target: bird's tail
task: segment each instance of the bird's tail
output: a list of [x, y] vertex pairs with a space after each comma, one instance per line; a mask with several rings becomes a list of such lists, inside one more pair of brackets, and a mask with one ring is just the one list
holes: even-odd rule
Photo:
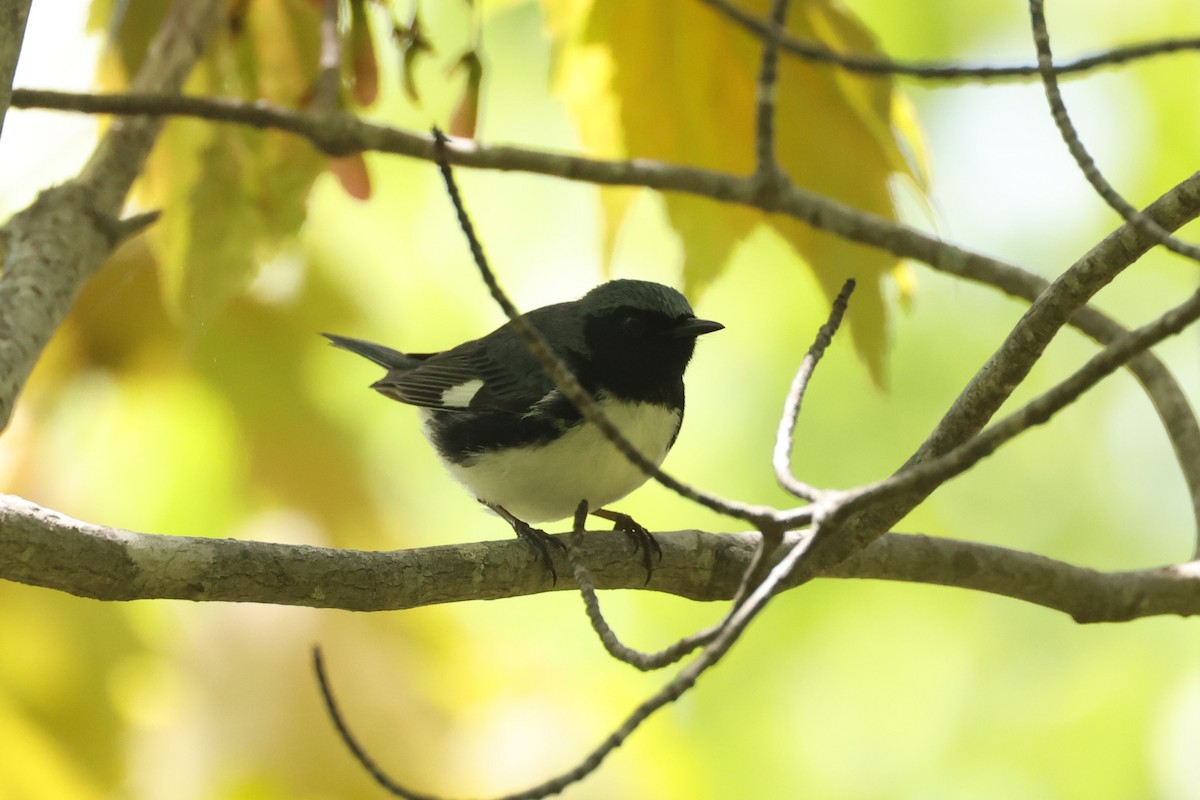
[[415, 357], [372, 342], [328, 333], [322, 333], [335, 346], [361, 356], [389, 370], [399, 370], [404, 371], [413, 369], [420, 364], [420, 359]]

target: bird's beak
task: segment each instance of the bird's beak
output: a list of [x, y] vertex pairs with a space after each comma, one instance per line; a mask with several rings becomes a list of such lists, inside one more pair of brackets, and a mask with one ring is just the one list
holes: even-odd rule
[[689, 337], [696, 337], [704, 334], [722, 330], [725, 326], [719, 322], [691, 317], [681, 320], [667, 332], [669, 336], [680, 338]]

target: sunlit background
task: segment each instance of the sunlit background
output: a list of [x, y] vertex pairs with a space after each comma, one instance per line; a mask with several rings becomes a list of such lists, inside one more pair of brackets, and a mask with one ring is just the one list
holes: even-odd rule
[[[247, 292], [199, 330], [182, 329], [164, 306], [142, 243], [128, 244], [94, 279], [37, 369], [0, 444], [0, 488], [87, 521], [148, 532], [388, 549], [510, 537], [508, 526], [484, 513], [442, 471], [419, 433], [415, 412], [366, 390], [376, 370], [323, 344], [322, 329], [428, 352], [486, 333], [503, 320], [478, 280], [433, 166], [368, 154], [374, 196], [355, 202], [327, 174], [317, 181], [300, 240], [268, 261]], [[518, 790], [570, 768], [667, 677], [638, 674], [606, 657], [572, 593], [381, 614], [169, 601], [106, 604], [9, 583], [0, 584], [0, 798], [345, 798], [381, 796], [334, 737], [308, 666], [309, 647], [320, 642], [349, 719], [378, 760], [401, 781], [447, 796], [487, 796]], [[778, 598], [719, 667], [641, 729], [569, 798], [1200, 798], [1200, 632], [1195, 621], [1161, 618], [1092, 628], [1018, 601], [942, 588], [872, 582], [821, 581]], [[900, 529], [998, 544], [1102, 569], [1132, 569], [1187, 559], [1194, 541], [1185, 487], [1150, 404], [1123, 373], [931, 498]], [[905, 83], [929, 148], [933, 184], [927, 200], [899, 184], [907, 223], [1053, 277], [1117, 224], [1068, 160], [1037, 84], [947, 85]], [[826, 312], [818, 285], [777, 236], [755, 232], [695, 306], [728, 329], [702, 341], [689, 373], [688, 421], [666, 467], [684, 480], [745, 501], [784, 504], [768, 466], [775, 421], [791, 372]], [[799, 429], [798, 472], [812, 484], [847, 487], [880, 478], [900, 465], [1022, 313], [1023, 304], [915, 265], [919, 285], [909, 312], [893, 303], [887, 391], [878, 390], [846, 340], [836, 343], [816, 376]], [[1065, 86], [1068, 105], [1100, 167], [1134, 203], [1146, 203], [1195, 170], [1200, 149], [1200, 60], [1186, 53], [1099, 72]], [[459, 172], [465, 195], [500, 278], [523, 308], [577, 296], [604, 278], [594, 187], [521, 174]], [[576, 151], [580, 139], [563, 104], [549, 88], [551, 54], [537, 2], [483, 2], [485, 73], [481, 139]], [[894, 57], [1000, 63], [1032, 62], [1027, 18], [1020, 3], [848, 1]], [[0, 145], [0, 213], [9, 217], [45, 186], [75, 174], [95, 142], [96, 121], [72, 115], [10, 111]], [[1147, 39], [1200, 33], [1200, 6], [1189, 0], [1060, 0], [1047, 9], [1060, 59]], [[102, 43], [84, 34], [85, 0], [34, 3], [16, 86], [87, 89]], [[657, 196], [641, 194], [616, 242], [610, 274], [680, 284], [681, 250]], [[1155, 252], [1101, 293], [1097, 304], [1128, 325], [1140, 324], [1197, 287], [1197, 265]], [[636, 645], [652, 649], [717, 618], [723, 608], [642, 592], [611, 592], [602, 598], [616, 628]], [[462, 84], [443, 75], [447, 52], [423, 74], [424, 107], [416, 109], [400, 95], [394, 61], [382, 61], [383, 97], [371, 115], [414, 130], [444, 120]], [[739, 529], [651, 484], [620, 506], [653, 529]], [[1083, 362], [1095, 346], [1066, 331], [1015, 398], [1025, 400]], [[1196, 404], [1200, 402], [1200, 338], [1194, 329], [1159, 349]], [[464, 27], [461, 3], [424, 3], [427, 22], [450, 39]]]

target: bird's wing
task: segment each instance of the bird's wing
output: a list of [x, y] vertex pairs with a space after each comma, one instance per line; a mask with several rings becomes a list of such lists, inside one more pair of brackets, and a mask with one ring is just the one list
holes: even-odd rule
[[522, 414], [555, 390], [553, 382], [518, 340], [514, 348], [507, 331], [502, 335], [493, 334], [482, 339], [468, 342], [451, 350], [426, 356], [412, 356], [420, 360], [415, 368], [392, 370], [372, 387], [398, 401], [429, 408], [452, 410], [493, 411]]

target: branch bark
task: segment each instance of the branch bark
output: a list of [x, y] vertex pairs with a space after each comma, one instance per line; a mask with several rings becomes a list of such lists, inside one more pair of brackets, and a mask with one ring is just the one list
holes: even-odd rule
[[[42, 192], [32, 205], [9, 220], [0, 232], [5, 244], [4, 271], [0, 278], [0, 431], [8, 425], [18, 396], [40, 354], [68, 312], [82, 286], [132, 228], [118, 219], [126, 194], [142, 168], [163, 121], [160, 117], [135, 116], [119, 119], [106, 134], [78, 178]], [[221, 0], [177, 0], [150, 46], [145, 61], [131, 85], [137, 91], [178, 92], [222, 14]]]
[[[255, 602], [364, 611], [394, 610], [454, 602], [521, 596], [551, 590], [545, 570], [524, 544], [515, 539], [384, 552], [372, 552], [264, 542], [144, 534], [85, 523], [10, 495], [0, 495], [0, 578], [101, 600], [181, 599], [212, 602]], [[1200, 562], [1150, 569], [1105, 573], [1024, 552], [970, 542], [890, 532], [851, 558], [822, 573], [821, 577], [889, 580], [941, 585], [994, 593], [1060, 611], [1080, 622], [1115, 622], [1160, 615], [1200, 616]], [[657, 533], [664, 556], [647, 588], [701, 601], [731, 599], [753, 554], [757, 533], [716, 535], [695, 531]], [[641, 589], [646, 578], [640, 561], [629, 556], [627, 537], [614, 531], [598, 531], [587, 534], [581, 549], [598, 589]], [[574, 589], [570, 569], [560, 569], [557, 591]]]

